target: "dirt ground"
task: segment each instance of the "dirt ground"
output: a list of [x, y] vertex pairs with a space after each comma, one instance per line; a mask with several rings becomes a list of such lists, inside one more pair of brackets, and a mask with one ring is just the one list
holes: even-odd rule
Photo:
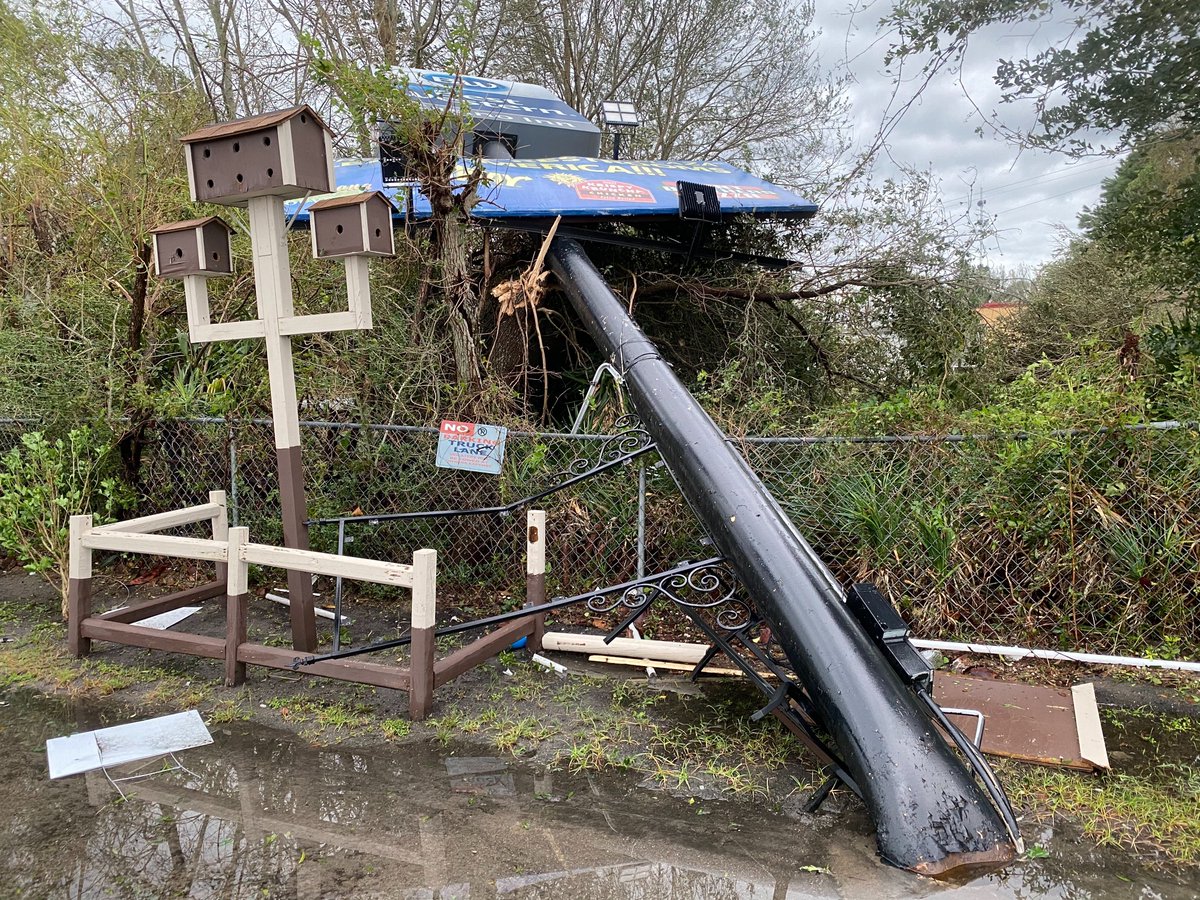
[[[748, 722], [762, 697], [734, 678], [694, 685], [682, 676], [648, 679], [642, 669], [591, 665], [581, 655], [556, 656], [571, 672], [563, 677], [532, 664], [524, 651], [510, 651], [437, 690], [432, 718], [421, 724], [408, 720], [406, 694], [251, 666], [247, 685], [224, 688], [220, 662], [99, 643], [90, 659], [76, 661], [67, 655], [57, 593], [38, 578], [11, 570], [0, 576], [0, 688], [20, 687], [143, 716], [196, 707], [211, 727], [277, 729], [312, 748], [354, 746], [366, 752], [424, 753], [471, 740], [495, 754], [573, 776], [621, 776], [652, 795], [671, 796], [685, 803], [726, 802], [796, 818], [821, 778], [795, 741], [775, 721]], [[1045, 828], [1064, 826], [1086, 845], [1119, 848], [1133, 860], [1191, 874], [1200, 863], [1200, 826], [1194, 814], [1200, 793], [1200, 678], [1172, 673], [961, 657], [948, 661], [951, 668], [978, 676], [1057, 684], [1095, 680], [1115, 770], [1103, 779], [1006, 763], [997, 767], [1019, 811], [1034, 855], [1046, 848]], [[399, 599], [370, 592], [346, 598], [343, 640], [354, 645], [401, 635], [408, 625]], [[180, 589], [197, 573], [111, 569], [96, 579], [94, 607], [99, 611]], [[250, 640], [287, 647], [287, 609], [262, 598], [267, 588], [260, 586], [251, 605]], [[221, 603], [210, 601], [177, 628], [216, 637], [224, 633]], [[828, 824], [863, 814], [855, 797], [836, 791], [818, 818]], [[441, 625], [490, 612], [476, 599], [446, 605]], [[574, 630], [602, 625], [577, 616], [562, 627]], [[330, 647], [330, 622], [318, 620], [323, 649]], [[380, 653], [376, 661], [403, 660], [403, 653]], [[330, 587], [322, 585], [322, 603], [331, 599]]]

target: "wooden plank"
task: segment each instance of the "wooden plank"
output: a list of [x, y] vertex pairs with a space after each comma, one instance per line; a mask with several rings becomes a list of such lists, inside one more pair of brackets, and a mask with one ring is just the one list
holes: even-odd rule
[[[694, 665], [656, 660], [600, 655], [590, 655], [588, 661], [608, 664], [643, 668], [648, 667], [670, 671], [690, 672], [694, 669]], [[745, 677], [745, 673], [740, 669], [715, 667], [709, 666], [704, 671], [702, 676]], [[758, 672], [762, 678], [774, 678], [774, 674], [767, 672]]]
[[455, 651], [435, 664], [434, 687], [439, 687], [506, 649], [514, 642], [532, 633], [534, 625], [529, 616], [505, 624], [494, 631]]
[[80, 623], [83, 636], [91, 639], [172, 652], [178, 652], [196, 656], [219, 659], [224, 658], [225, 646], [223, 639], [180, 632], [172, 632], [140, 627], [135, 625], [90, 618]]
[[349, 311], [331, 313], [321, 313], [298, 316], [282, 317], [279, 322], [279, 328], [280, 334], [288, 336], [361, 329], [358, 319]]
[[1071, 692], [1073, 701], [1077, 733], [1081, 758], [1100, 768], [1109, 769], [1110, 765], [1094, 690], [1094, 685], [1090, 682], [1073, 686]]
[[261, 320], [248, 320], [242, 321], [198, 325], [195, 329], [190, 329], [190, 335], [192, 343], [201, 343], [230, 340], [262, 338], [265, 334], [265, 326]]
[[129, 624], [135, 623], [149, 617], [207, 600], [222, 595], [225, 589], [224, 583], [215, 581], [192, 587], [93, 617], [99, 620]]
[[246, 562], [272, 567], [371, 582], [400, 587], [411, 588], [413, 584], [412, 567], [408, 565], [318, 552], [250, 543], [243, 548], [240, 558]]
[[[986, 753], [1036, 763], [1092, 771], [1095, 765], [1081, 756], [1071, 692], [1062, 689], [936, 672], [934, 680], [934, 697], [944, 707], [979, 710], [985, 717], [985, 727], [981, 749]], [[969, 737], [974, 735], [977, 722], [973, 717], [950, 715], [950, 719]]]
[[188, 538], [154, 534], [143, 534], [93, 530], [82, 539], [83, 546], [92, 549], [96, 549], [222, 562], [227, 559], [227, 547], [210, 539]]
[[[301, 667], [297, 671], [304, 674], [309, 674], [406, 691], [410, 684], [410, 674], [407, 668], [376, 663], [365, 662], [354, 659], [324, 661]], [[291, 671], [294, 660], [301, 655], [292, 649], [245, 643], [238, 647], [237, 660], [250, 664]]]
[[543, 648], [547, 650], [628, 657], [653, 660], [654, 666], [659, 661], [696, 664], [702, 659], [709, 647], [705, 644], [652, 640], [646, 639], [617, 638], [606, 644], [601, 635], [548, 632], [543, 635]]
[[116, 532], [136, 534], [145, 534], [190, 524], [212, 520], [221, 513], [221, 509], [216, 503], [208, 503], [141, 517], [98, 527], [93, 530], [103, 532]]

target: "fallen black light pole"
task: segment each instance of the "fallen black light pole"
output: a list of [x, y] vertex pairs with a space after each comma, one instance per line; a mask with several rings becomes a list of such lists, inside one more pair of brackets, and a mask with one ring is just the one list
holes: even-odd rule
[[958, 757], [938, 736], [934, 722], [846, 609], [842, 588], [718, 427], [677, 378], [574, 239], [555, 238], [547, 258], [565, 293], [609, 362], [622, 374], [635, 409], [687, 500], [771, 627], [864, 795], [864, 802], [875, 824], [880, 855], [889, 863], [925, 874], [942, 875], [961, 868], [1007, 862], [1017, 852], [995, 808]]

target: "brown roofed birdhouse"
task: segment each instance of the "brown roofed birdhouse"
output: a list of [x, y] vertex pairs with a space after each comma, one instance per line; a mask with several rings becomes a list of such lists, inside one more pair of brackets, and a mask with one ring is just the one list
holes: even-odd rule
[[214, 216], [173, 223], [153, 229], [155, 273], [161, 277], [180, 278], [190, 275], [209, 276], [222, 276], [231, 274], [231, 227], [220, 218]]
[[334, 187], [332, 136], [326, 125], [308, 105], [300, 106], [206, 127], [183, 137], [192, 199], [227, 205], [242, 205], [257, 196], [302, 197], [310, 193], [328, 193]]
[[313, 203], [309, 208], [314, 256], [319, 259], [352, 256], [393, 256], [395, 252], [392, 218], [395, 208], [385, 195], [378, 191], [347, 195], [339, 195]]

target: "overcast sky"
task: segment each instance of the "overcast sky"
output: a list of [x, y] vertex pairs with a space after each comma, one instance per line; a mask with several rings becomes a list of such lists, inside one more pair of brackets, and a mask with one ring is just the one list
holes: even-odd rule
[[[1060, 225], [1076, 229], [1079, 210], [1098, 201], [1101, 181], [1113, 173], [1117, 161], [1099, 156], [1074, 161], [1060, 154], [1018, 149], [990, 132], [975, 107], [986, 113], [996, 110], [1006, 122], [1016, 125], [1028, 119], [1028, 112], [999, 102], [1000, 93], [993, 80], [997, 60], [1034, 54], [1063, 32], [1061, 27], [1051, 25], [992, 28], [973, 37], [960, 79], [947, 71], [933, 81], [891, 134], [877, 171], [887, 175], [895, 163], [931, 170], [940, 182], [945, 203], [954, 210], [982, 199], [988, 212], [995, 215], [998, 234], [986, 250], [988, 263], [1009, 270], [1036, 266], [1051, 259], [1061, 242]], [[826, 66], [843, 67], [854, 79], [851, 90], [855, 145], [867, 147], [877, 134], [893, 89], [892, 76], [885, 71], [883, 59], [890, 41], [877, 24], [892, 6], [888, 0], [863, 0], [867, 5], [852, 9], [848, 0], [818, 0], [815, 24], [822, 30], [821, 53]], [[905, 84], [896, 102], [911, 96], [916, 86]], [[978, 126], [985, 125], [983, 137], [975, 133]]]

